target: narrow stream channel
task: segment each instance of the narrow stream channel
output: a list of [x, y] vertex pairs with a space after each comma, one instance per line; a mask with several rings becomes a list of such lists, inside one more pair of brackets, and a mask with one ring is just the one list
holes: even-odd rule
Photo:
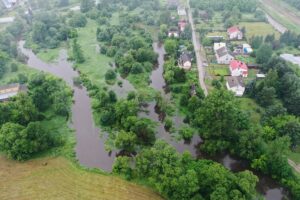
[[93, 121], [93, 116], [91, 108], [91, 101], [88, 95], [88, 93], [85, 87], [76, 87], [73, 83], [73, 78], [79, 76], [78, 72], [74, 71], [72, 67], [72, 63], [67, 61], [67, 50], [61, 50], [59, 57], [56, 63], [48, 64], [41, 60], [30, 50], [24, 48], [24, 41], [19, 41], [19, 48], [23, 54], [28, 57], [28, 66], [35, 69], [49, 73], [63, 79], [74, 91], [74, 103], [72, 106], [72, 118], [71, 127], [75, 129], [76, 135], [76, 156], [79, 161], [81, 165], [91, 168], [100, 168], [106, 171], [110, 172], [114, 159], [116, 155], [115, 152], [111, 153], [106, 152], [104, 146], [105, 138], [100, 138], [99, 133], [100, 133], [100, 129], [96, 127]]

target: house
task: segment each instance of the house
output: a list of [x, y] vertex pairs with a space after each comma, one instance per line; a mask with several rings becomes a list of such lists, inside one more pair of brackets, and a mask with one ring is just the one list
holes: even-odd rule
[[173, 37], [178, 38], [179, 36], [179, 32], [177, 28], [171, 28], [168, 32], [168, 37]]
[[219, 64], [229, 64], [231, 60], [235, 59], [234, 58], [228, 51], [225, 43], [214, 43], [214, 49], [218, 65]]
[[2, 0], [3, 5], [8, 9], [12, 8], [15, 4], [16, 6], [17, 0]]
[[180, 68], [187, 70], [191, 69], [192, 65], [192, 60], [190, 54], [186, 52], [183, 52], [180, 56], [178, 63]]
[[253, 50], [249, 44], [244, 44], [242, 45], [243, 51], [243, 53], [246, 54], [250, 54], [254, 51]]
[[184, 31], [187, 24], [186, 20], [180, 20], [178, 23], [178, 27], [181, 33], [182, 32]]
[[214, 43], [214, 50], [215, 52], [222, 47], [226, 47], [226, 43]]
[[184, 17], [187, 15], [186, 11], [184, 6], [178, 6], [177, 8], [177, 12], [179, 16]]
[[230, 76], [225, 79], [227, 79], [226, 86], [228, 90], [233, 92], [235, 95], [236, 96], [243, 96], [245, 89], [245, 85], [243, 81], [243, 78], [239, 76], [238, 77], [236, 76]]
[[12, 84], [4, 86], [0, 86], [0, 102], [6, 101], [10, 99], [10, 98], [15, 96], [21, 92], [25, 92], [27, 91], [27, 87], [24, 85], [20, 85], [22, 84], [14, 83], [16, 84]]
[[236, 60], [232, 60], [231, 62], [230, 60], [229, 70], [230, 68], [231, 76], [238, 76], [247, 77], [248, 75], [248, 69], [247, 65], [243, 62]]
[[234, 26], [232, 27], [231, 27], [227, 30], [228, 38], [231, 40], [242, 40], [243, 38], [243, 34], [242, 32], [238, 27]]

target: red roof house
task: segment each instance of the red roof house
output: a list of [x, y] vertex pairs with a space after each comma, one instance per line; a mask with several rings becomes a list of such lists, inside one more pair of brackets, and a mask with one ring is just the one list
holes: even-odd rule
[[238, 76], [247, 77], [248, 75], [248, 68], [246, 64], [240, 61], [236, 60], [232, 60], [230, 63], [229, 68], [230, 68], [231, 76]]
[[234, 39], [238, 40], [242, 40], [243, 38], [243, 34], [239, 28], [235, 26], [231, 27], [227, 30], [227, 32], [229, 39], [234, 40]]
[[181, 32], [183, 32], [184, 31], [187, 24], [188, 23], [184, 20], [180, 20], [178, 23], [178, 27]]

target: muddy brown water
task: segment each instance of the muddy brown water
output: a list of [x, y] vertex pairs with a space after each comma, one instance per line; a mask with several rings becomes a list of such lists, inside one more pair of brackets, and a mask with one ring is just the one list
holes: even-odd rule
[[[69, 86], [74, 90], [74, 103], [72, 106], [72, 118], [71, 127], [75, 129], [76, 135], [76, 156], [81, 165], [91, 168], [99, 168], [110, 173], [113, 162], [117, 154], [116, 152], [107, 152], [104, 147], [105, 140], [106, 138], [103, 132], [104, 137], [100, 137], [99, 134], [101, 130], [95, 126], [91, 108], [91, 101], [85, 87], [76, 87], [73, 83], [73, 78], [78, 76], [78, 72], [74, 71], [71, 63], [67, 61], [67, 50], [62, 50], [56, 63], [48, 64], [38, 58], [31, 50], [23, 48], [25, 42], [21, 41], [19, 44], [19, 48], [28, 58], [28, 66], [38, 70], [50, 73], [66, 81]], [[159, 114], [155, 113], [155, 102], [151, 102], [146, 107], [147, 113], [144, 112], [139, 114], [142, 117], [146, 117], [151, 119], [157, 123], [157, 137], [164, 140], [171, 145], [176, 148], [179, 153], [181, 153], [186, 150], [191, 152], [193, 157], [203, 157], [198, 149], [199, 145], [202, 141], [200, 137], [196, 134], [190, 141], [178, 140], [165, 130], [164, 125], [159, 118]], [[260, 180], [257, 186], [257, 191], [264, 196], [266, 200], [281, 200], [287, 197], [287, 192], [273, 180], [266, 176], [256, 173]], [[151, 86], [156, 89], [164, 93], [165, 82], [163, 78], [164, 51], [163, 47], [155, 43], [153, 45], [155, 52], [159, 54], [158, 61], [158, 66], [153, 72], [151, 76], [152, 81]], [[227, 154], [222, 154], [210, 159], [217, 161], [222, 164], [227, 168], [234, 172], [242, 171], [249, 168], [249, 165], [244, 161], [235, 158]], [[123, 84], [122, 88], [116, 85], [111, 88], [113, 90], [121, 97], [125, 97], [128, 91], [134, 90], [134, 87], [125, 79], [119, 77]], [[177, 128], [183, 124], [183, 119], [177, 115], [173, 119]]]
[[[164, 125], [159, 118], [159, 114], [155, 112], [155, 102], [151, 102], [145, 109], [149, 112], [140, 114], [143, 117], [148, 117], [154, 121], [158, 124], [157, 131], [157, 137], [164, 140], [177, 149], [178, 152], [181, 153], [186, 150], [190, 151], [193, 157], [198, 158], [205, 158], [213, 160], [220, 163], [228, 169], [234, 172], [238, 172], [243, 171], [249, 169], [249, 163], [243, 160], [233, 157], [227, 153], [216, 155], [218, 156], [212, 157], [205, 156], [199, 151], [199, 147], [202, 141], [202, 140], [196, 133], [191, 141], [177, 140], [169, 133], [165, 130]], [[259, 180], [257, 187], [257, 192], [264, 196], [265, 200], [279, 200], [288, 199], [287, 191], [272, 179], [262, 174], [254, 172], [254, 174], [258, 176]], [[163, 77], [163, 71], [164, 59], [165, 51], [163, 45], [154, 42], [153, 47], [154, 51], [158, 54], [158, 61], [157, 68], [152, 72], [151, 77], [151, 86], [155, 89], [162, 92], [163, 96], [166, 96], [167, 99], [171, 97], [165, 93], [166, 82]], [[182, 118], [178, 114], [174, 117], [173, 121], [177, 129], [184, 124]]]
[[19, 48], [22, 52], [22, 53], [28, 57], [28, 66], [38, 70], [46, 72], [56, 76], [64, 80], [74, 91], [74, 103], [72, 106], [72, 116], [71, 127], [75, 129], [76, 135], [76, 156], [81, 165], [90, 168], [100, 168], [106, 171], [110, 172], [116, 153], [114, 152], [106, 152], [104, 147], [105, 137], [101, 138], [99, 135], [100, 129], [95, 126], [93, 119], [92, 111], [91, 106], [91, 100], [85, 87], [76, 87], [73, 83], [73, 78], [79, 76], [78, 72], [74, 71], [72, 67], [72, 63], [67, 61], [67, 50], [61, 50], [58, 60], [54, 63], [46, 63], [38, 58], [32, 51], [23, 47], [25, 42], [21, 41], [19, 44]]

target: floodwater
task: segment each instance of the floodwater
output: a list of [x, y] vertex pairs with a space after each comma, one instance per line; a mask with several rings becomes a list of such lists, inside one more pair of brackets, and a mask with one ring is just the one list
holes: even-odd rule
[[[258, 172], [254, 172], [252, 171], [259, 179], [259, 181], [256, 187], [257, 192], [262, 195], [263, 195], [266, 200], [284, 200], [289, 199], [288, 192], [275, 181], [269, 177]], [[228, 169], [234, 172], [240, 172], [249, 169], [249, 164], [247, 161], [239, 159], [229, 155], [228, 153], [224, 153], [216, 156], [217, 157], [209, 158], [220, 163]]]
[[[220, 154], [214, 157], [209, 157], [204, 155], [200, 152], [199, 147], [201, 145], [202, 141], [198, 134], [195, 134], [191, 141], [178, 140], [172, 136], [169, 132], [165, 130], [164, 125], [161, 120], [159, 114], [155, 110], [155, 102], [150, 102], [146, 107], [147, 113], [140, 113], [140, 117], [147, 117], [153, 120], [158, 124], [157, 131], [157, 138], [162, 139], [174, 147], [175, 147], [178, 152], [181, 153], [186, 150], [190, 152], [194, 158], [204, 158], [211, 159], [222, 164], [226, 168], [234, 172], [238, 172], [243, 171], [249, 169], [249, 163], [243, 160], [232, 157], [228, 153]], [[264, 196], [265, 200], [279, 200], [288, 199], [287, 192], [278, 184], [275, 181], [268, 177], [259, 173], [254, 173], [259, 177], [259, 181], [256, 188], [259, 193]], [[165, 89], [166, 85], [165, 81], [163, 77], [163, 71], [164, 59], [165, 51], [162, 45], [155, 43], [153, 45], [154, 50], [158, 55], [158, 64], [156, 69], [152, 72], [151, 77], [151, 86], [162, 93], [162, 96], [165, 96], [168, 100], [171, 97], [165, 93]], [[182, 118], [178, 114], [174, 117], [173, 121], [176, 128], [177, 129], [184, 124]]]
[[56, 63], [48, 64], [41, 60], [30, 50], [23, 48], [25, 42], [21, 41], [19, 44], [19, 48], [22, 52], [22, 53], [28, 57], [28, 66], [38, 70], [50, 73], [58, 77], [63, 79], [74, 91], [74, 103], [72, 106], [72, 118], [71, 127], [75, 129], [76, 135], [76, 156], [79, 161], [81, 165], [91, 168], [100, 168], [106, 171], [110, 172], [116, 153], [114, 152], [110, 153], [105, 151], [104, 144], [106, 138], [100, 138], [99, 134], [101, 130], [94, 125], [93, 117], [91, 107], [91, 101], [89, 97], [88, 93], [85, 87], [76, 87], [73, 83], [73, 78], [79, 76], [78, 72], [74, 71], [71, 63], [67, 61], [67, 50], [61, 50], [59, 57]]
[[[91, 103], [88, 93], [85, 87], [76, 87], [73, 83], [73, 78], [78, 76], [77, 72], [72, 69], [72, 64], [67, 61], [67, 54], [66, 50], [62, 50], [56, 63], [49, 64], [42, 61], [30, 50], [23, 48], [24, 41], [20, 41], [19, 46], [20, 50], [28, 57], [28, 65], [32, 68], [50, 73], [66, 81], [69, 86], [74, 90], [74, 98], [75, 102], [72, 106], [72, 121], [71, 126], [76, 130], [76, 156], [81, 165], [91, 168], [100, 168], [106, 171], [110, 172], [112, 167], [113, 162], [117, 152], [106, 152], [104, 146], [105, 137], [101, 139], [99, 135], [100, 129], [95, 126], [92, 116]], [[157, 123], [157, 137], [164, 140], [175, 148], [180, 153], [186, 150], [190, 152], [193, 157], [204, 157], [199, 150], [199, 146], [203, 140], [196, 133], [190, 141], [178, 140], [169, 133], [165, 129], [160, 116], [155, 110], [155, 102], [150, 102], [145, 108], [148, 112], [141, 112], [138, 116], [150, 118]], [[266, 176], [256, 173], [260, 180], [257, 186], [257, 191], [264, 196], [266, 200], [278, 200], [287, 199], [287, 192], [273, 180]], [[164, 89], [165, 85], [162, 74], [163, 74], [164, 52], [163, 47], [156, 44], [153, 45], [155, 52], [159, 54], [158, 61], [158, 67], [153, 72], [151, 76], [152, 81], [151, 86], [160, 91], [165, 95]], [[208, 158], [223, 164], [227, 168], [234, 172], [237, 172], [249, 169], [249, 164], [243, 160], [237, 159], [227, 154], [221, 154], [217, 156]], [[111, 88], [120, 96], [123, 97], [130, 91], [135, 89], [126, 79], [119, 78], [123, 83], [122, 88], [116, 85]], [[183, 119], [178, 115], [173, 118], [176, 128], [180, 127], [183, 123]]]

